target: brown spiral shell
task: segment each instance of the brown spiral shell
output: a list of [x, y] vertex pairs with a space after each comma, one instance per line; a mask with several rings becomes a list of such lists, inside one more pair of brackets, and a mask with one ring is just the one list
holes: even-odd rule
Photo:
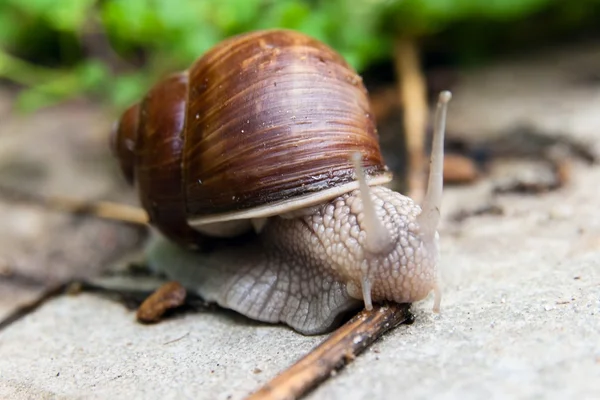
[[362, 80], [340, 55], [324, 44], [301, 33], [280, 29], [252, 32], [230, 38], [216, 45], [185, 71], [171, 76], [154, 86], [139, 104], [129, 107], [113, 131], [112, 147], [127, 178], [136, 182], [143, 207], [148, 211], [152, 223], [175, 241], [194, 242], [196, 234], [193, 226], [229, 220], [264, 217], [320, 203], [357, 187], [349, 155], [358, 149], [362, 152], [364, 165], [372, 185], [388, 182], [390, 178], [381, 156], [377, 133]]

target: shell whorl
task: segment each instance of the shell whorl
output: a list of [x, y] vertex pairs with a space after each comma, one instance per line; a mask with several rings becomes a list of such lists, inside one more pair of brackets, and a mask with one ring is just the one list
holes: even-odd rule
[[[120, 160], [126, 176], [133, 169], [141, 200], [155, 226], [172, 225], [168, 230], [180, 229], [186, 236], [193, 225], [243, 218], [265, 217], [285, 210], [319, 203], [355, 188], [354, 166], [348, 156], [355, 150], [362, 151], [364, 169], [372, 184], [387, 182], [390, 178], [381, 156], [375, 124], [371, 115], [366, 89], [357, 73], [330, 47], [304, 34], [286, 30], [266, 30], [235, 36], [218, 44], [201, 57], [187, 70], [158, 83], [139, 104], [136, 124], [132, 123], [135, 105], [125, 113], [117, 131], [124, 139], [134, 139], [135, 166]], [[126, 127], [136, 127], [136, 134], [125, 134]], [[119, 156], [127, 152], [116, 151]]]

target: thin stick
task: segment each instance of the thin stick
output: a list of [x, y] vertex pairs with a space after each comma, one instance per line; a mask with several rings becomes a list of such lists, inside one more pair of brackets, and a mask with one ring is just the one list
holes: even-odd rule
[[408, 157], [408, 177], [409, 196], [419, 204], [425, 194], [425, 159], [424, 148], [428, 110], [426, 86], [426, 80], [420, 66], [419, 50], [415, 40], [410, 38], [400, 37], [395, 41], [394, 59], [400, 99], [404, 112], [404, 124]]
[[96, 202], [76, 199], [60, 196], [43, 196], [38, 194], [26, 193], [16, 189], [3, 186], [0, 186], [0, 195], [5, 199], [14, 202], [24, 202], [39, 205], [50, 209], [77, 214], [90, 215], [101, 218], [140, 225], [144, 225], [148, 224], [148, 215], [142, 208], [112, 202], [98, 201]]
[[349, 363], [359, 354], [386, 332], [401, 323], [406, 322], [412, 322], [412, 316], [409, 311], [409, 304], [390, 304], [382, 306], [375, 305], [371, 311], [363, 310], [335, 332], [311, 352], [247, 398], [247, 400], [286, 400], [297, 399], [307, 394], [319, 384]]
[[66, 292], [72, 283], [72, 282], [59, 284], [43, 292], [38, 298], [31, 302], [21, 306], [16, 309], [3, 319], [0, 322], [0, 331], [6, 328], [10, 325], [18, 321], [37, 310], [37, 309], [50, 300], [59, 296]]

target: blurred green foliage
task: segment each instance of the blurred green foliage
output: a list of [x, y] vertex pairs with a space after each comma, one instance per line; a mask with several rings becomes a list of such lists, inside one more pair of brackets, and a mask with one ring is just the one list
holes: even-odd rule
[[574, 0], [569, 2], [558, 0], [0, 0], [0, 77], [24, 86], [19, 102], [21, 109], [31, 110], [82, 94], [94, 96], [120, 109], [135, 100], [160, 76], [167, 72], [183, 68], [217, 42], [226, 37], [250, 30], [277, 27], [297, 29], [324, 41], [336, 49], [359, 71], [378, 61], [390, 58], [393, 39], [400, 35], [422, 38], [437, 34], [454, 23], [474, 21], [483, 26], [489, 21], [507, 21], [525, 18], [531, 14], [553, 6], [560, 23], [586, 18], [586, 8], [600, 0]]

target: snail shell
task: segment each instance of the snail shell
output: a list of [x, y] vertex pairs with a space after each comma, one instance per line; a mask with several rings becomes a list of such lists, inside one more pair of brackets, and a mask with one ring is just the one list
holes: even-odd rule
[[[113, 133], [113, 149], [128, 180], [137, 183], [141, 201], [153, 224], [174, 240], [190, 243], [197, 240], [197, 230], [210, 223], [269, 217], [320, 203], [357, 188], [353, 165], [347, 154], [359, 149], [363, 155], [363, 165], [372, 185], [388, 182], [391, 178], [381, 156], [377, 133], [362, 80], [340, 55], [324, 44], [301, 33], [285, 30], [255, 32], [231, 38], [215, 46], [183, 72], [170, 76], [153, 87], [140, 103], [128, 108]], [[242, 223], [227, 234], [248, 228]]]

